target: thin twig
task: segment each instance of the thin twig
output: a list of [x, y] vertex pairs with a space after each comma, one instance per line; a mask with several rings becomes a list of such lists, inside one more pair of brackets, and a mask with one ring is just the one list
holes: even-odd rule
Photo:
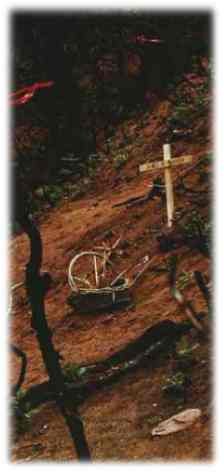
[[20, 282], [15, 284], [11, 287], [11, 291], [17, 290], [19, 288], [24, 285], [24, 282]]
[[176, 256], [171, 258], [171, 265], [169, 275], [170, 288], [172, 296], [173, 296], [184, 312], [193, 325], [199, 332], [203, 332], [203, 327], [196, 317], [196, 313], [192, 306], [191, 302], [186, 301], [185, 298], [176, 286], [176, 282], [177, 264], [178, 261]]
[[194, 274], [195, 279], [200, 290], [202, 294], [207, 305], [208, 310], [209, 314], [211, 310], [211, 298], [209, 290], [206, 284], [203, 276], [201, 272], [199, 271], [195, 271]]
[[173, 296], [176, 300], [180, 306], [183, 310], [187, 317], [191, 322], [196, 329], [200, 332], [203, 332], [203, 327], [196, 317], [195, 312], [191, 304], [191, 302], [186, 301], [184, 297], [180, 291], [175, 287], [174, 286], [171, 290], [171, 292]]

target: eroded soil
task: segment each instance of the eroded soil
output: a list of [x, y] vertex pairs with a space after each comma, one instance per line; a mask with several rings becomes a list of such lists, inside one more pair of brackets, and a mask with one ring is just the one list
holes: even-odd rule
[[[120, 235], [122, 241], [127, 241], [116, 258], [116, 272], [137, 263], [140, 258], [148, 254], [151, 258], [153, 268], [164, 267], [170, 255], [177, 254], [179, 261], [178, 273], [199, 270], [210, 280], [210, 260], [195, 248], [191, 249], [185, 245], [170, 252], [162, 253], [157, 240], [157, 235], [166, 228], [166, 210], [159, 197], [146, 203], [132, 207], [112, 205], [132, 197], [145, 194], [152, 183], [156, 173], [138, 174], [138, 166], [146, 160], [162, 159], [163, 134], [170, 105], [168, 101], [158, 102], [149, 117], [145, 114], [136, 139], [134, 119], [127, 124], [133, 141], [128, 145], [129, 158], [124, 167], [116, 169], [109, 153], [92, 181], [90, 187], [83, 197], [75, 201], [63, 200], [57, 207], [40, 218], [40, 226], [44, 249], [42, 269], [50, 272], [53, 278], [53, 285], [46, 297], [46, 312], [55, 345], [63, 357], [63, 366], [67, 363], [84, 364], [103, 359], [116, 352], [156, 323], [166, 319], [181, 321], [185, 319], [185, 315], [171, 296], [167, 273], [148, 270], [132, 290], [132, 304], [128, 307], [101, 313], [81, 314], [66, 303], [70, 290], [67, 279], [67, 271], [70, 260], [79, 251], [92, 249], [104, 242], [114, 242]], [[208, 460], [212, 457], [211, 384], [210, 363], [212, 359], [210, 347], [209, 322], [206, 305], [193, 277], [183, 291], [186, 297], [193, 302], [196, 312], [205, 312], [204, 327], [207, 336], [203, 339], [193, 328], [187, 338], [187, 343], [195, 347], [193, 356], [194, 361], [189, 370], [190, 383], [183, 401], [163, 395], [162, 386], [165, 379], [177, 371], [174, 356], [139, 369], [125, 376], [115, 384], [94, 394], [83, 403], [80, 408], [93, 460], [148, 461], [193, 461]], [[16, 462], [45, 460], [62, 461], [75, 459], [75, 454], [66, 426], [54, 403], [48, 403], [33, 412], [28, 430], [20, 435], [11, 448], [11, 459]], [[47, 379], [34, 331], [30, 327], [31, 314], [24, 287], [20, 287], [14, 295], [11, 322], [11, 341], [27, 353], [28, 366], [23, 389]], [[185, 181], [188, 186], [199, 191], [205, 197], [210, 190], [210, 183], [200, 178], [199, 166], [195, 166], [211, 149], [210, 123], [205, 118], [194, 127], [192, 135], [174, 143], [172, 147], [173, 156], [192, 153], [194, 166]], [[202, 409], [202, 416], [194, 425], [184, 431], [162, 437], [151, 437], [151, 430], [159, 421], [189, 407]], [[29, 256], [29, 247], [27, 237], [22, 234], [13, 239], [10, 248], [13, 284], [24, 280], [25, 265]], [[186, 193], [175, 191], [176, 211], [198, 209], [201, 215], [207, 216], [208, 204], [197, 207], [197, 198], [191, 199]], [[19, 371], [19, 364], [12, 354], [11, 380], [15, 381]], [[178, 182], [179, 175], [190, 169], [185, 165], [174, 170], [174, 179]], [[117, 132], [117, 144], [119, 135], [121, 141], [121, 128]]]

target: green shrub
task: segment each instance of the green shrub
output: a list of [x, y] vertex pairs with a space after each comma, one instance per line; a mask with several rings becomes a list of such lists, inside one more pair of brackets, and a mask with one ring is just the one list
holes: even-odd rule
[[182, 233], [187, 242], [191, 243], [195, 242], [200, 245], [200, 247], [204, 250], [206, 254], [210, 254], [211, 250], [212, 232], [212, 222], [206, 220], [199, 214], [195, 211], [193, 211], [191, 217], [187, 221], [181, 228]]
[[46, 201], [47, 201], [53, 206], [57, 204], [61, 198], [63, 193], [63, 191], [61, 187], [57, 185], [45, 185], [44, 188], [44, 193]]
[[[195, 90], [195, 94], [190, 94], [190, 92], [184, 89], [178, 89], [175, 94], [175, 101], [173, 110], [167, 121], [168, 127], [171, 128], [184, 128], [191, 127], [191, 123], [192, 123], [206, 112], [210, 103], [210, 98], [209, 93], [211, 84], [212, 76], [212, 65], [210, 64], [207, 71], [202, 84], [196, 85]], [[194, 55], [192, 62], [192, 73], [200, 73], [200, 59]], [[172, 89], [168, 89], [172, 91]]]
[[95, 176], [98, 164], [100, 162], [100, 158], [98, 154], [90, 154], [87, 159], [87, 172], [89, 177], [91, 178]]

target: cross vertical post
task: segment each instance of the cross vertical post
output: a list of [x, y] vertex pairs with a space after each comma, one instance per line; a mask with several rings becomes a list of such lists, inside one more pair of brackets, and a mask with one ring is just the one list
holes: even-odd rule
[[167, 213], [168, 221], [167, 225], [169, 228], [172, 227], [173, 218], [174, 210], [174, 197], [172, 180], [171, 175], [171, 149], [170, 144], [164, 144], [163, 147], [164, 166], [165, 180], [166, 193], [167, 207]]
[[186, 155], [177, 157], [172, 159], [171, 152], [171, 148], [170, 144], [163, 144], [163, 161], [148, 162], [140, 165], [139, 167], [139, 171], [142, 172], [155, 171], [164, 170], [165, 182], [166, 197], [167, 215], [167, 224], [168, 228], [171, 228], [173, 223], [174, 207], [174, 194], [172, 178], [171, 172], [171, 168], [177, 166], [187, 164], [192, 162], [192, 155]]

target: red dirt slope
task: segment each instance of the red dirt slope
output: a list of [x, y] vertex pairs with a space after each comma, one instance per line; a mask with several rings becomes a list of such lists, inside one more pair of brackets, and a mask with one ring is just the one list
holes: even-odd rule
[[[67, 277], [67, 269], [70, 260], [77, 251], [93, 248], [108, 239], [108, 230], [113, 241], [119, 236], [126, 242], [116, 260], [118, 272], [147, 254], [151, 255], [153, 267], [163, 267], [171, 254], [177, 254], [180, 260], [178, 273], [199, 270], [210, 279], [209, 261], [197, 250], [184, 246], [166, 254], [161, 252], [156, 237], [166, 226], [166, 211], [158, 197], [148, 203], [129, 208], [125, 205], [113, 208], [114, 204], [146, 192], [156, 174], [138, 175], [138, 165], [148, 159], [154, 160], [162, 158], [162, 145], [166, 129], [166, 121], [171, 105], [168, 101], [158, 103], [150, 116], [144, 115], [138, 120], [125, 123], [132, 141], [123, 150], [129, 154], [128, 162], [117, 171], [112, 155], [108, 154], [91, 183], [91, 187], [81, 199], [74, 201], [64, 201], [41, 219], [40, 226], [44, 248], [43, 269], [51, 273], [54, 283], [46, 298], [46, 311], [49, 324], [53, 332], [53, 340], [63, 357], [63, 363], [88, 363], [103, 359], [117, 351], [157, 322], [167, 319], [180, 321], [186, 318], [171, 296], [166, 273], [147, 272], [132, 291], [134, 305], [121, 310], [85, 315], [79, 313], [67, 304], [67, 298], [70, 293]], [[166, 378], [176, 371], [174, 357], [124, 376], [118, 383], [95, 394], [80, 407], [93, 460], [147, 460], [151, 461], [176, 460], [208, 460], [211, 456], [210, 403], [210, 349], [208, 340], [200, 338], [194, 329], [186, 339], [191, 346], [197, 344], [194, 354], [194, 363], [189, 372], [191, 381], [185, 401], [180, 402], [164, 396], [161, 386]], [[30, 429], [21, 435], [12, 447], [11, 456], [13, 461], [51, 460], [55, 461], [72, 460], [75, 456], [67, 430], [53, 402], [43, 406], [32, 416]], [[11, 327], [11, 340], [28, 354], [28, 367], [23, 389], [47, 379], [35, 335], [30, 326], [30, 308], [23, 288], [19, 288], [14, 297]], [[193, 153], [195, 165], [212, 148], [208, 121], [204, 119], [194, 126], [192, 135], [181, 139], [172, 146], [174, 156]], [[160, 420], [189, 407], [202, 409], [202, 417], [190, 429], [168, 436], [152, 438], [150, 431]], [[24, 234], [14, 238], [11, 244], [12, 283], [24, 280], [24, 270], [29, 254], [28, 242]], [[185, 295], [193, 301], [197, 312], [207, 312], [206, 305], [192, 277], [184, 290]], [[207, 187], [207, 182], [202, 182], [196, 165], [186, 179], [187, 185], [203, 193]], [[176, 193], [176, 206], [178, 211], [188, 209], [189, 213], [198, 206], [185, 194]], [[11, 377], [14, 382], [18, 374], [17, 360], [12, 357]], [[120, 126], [114, 141], [117, 147], [122, 141], [122, 131]], [[187, 171], [188, 166], [174, 169], [174, 178]], [[207, 206], [198, 209], [203, 216], [207, 214]], [[208, 314], [204, 321], [208, 333]]]

